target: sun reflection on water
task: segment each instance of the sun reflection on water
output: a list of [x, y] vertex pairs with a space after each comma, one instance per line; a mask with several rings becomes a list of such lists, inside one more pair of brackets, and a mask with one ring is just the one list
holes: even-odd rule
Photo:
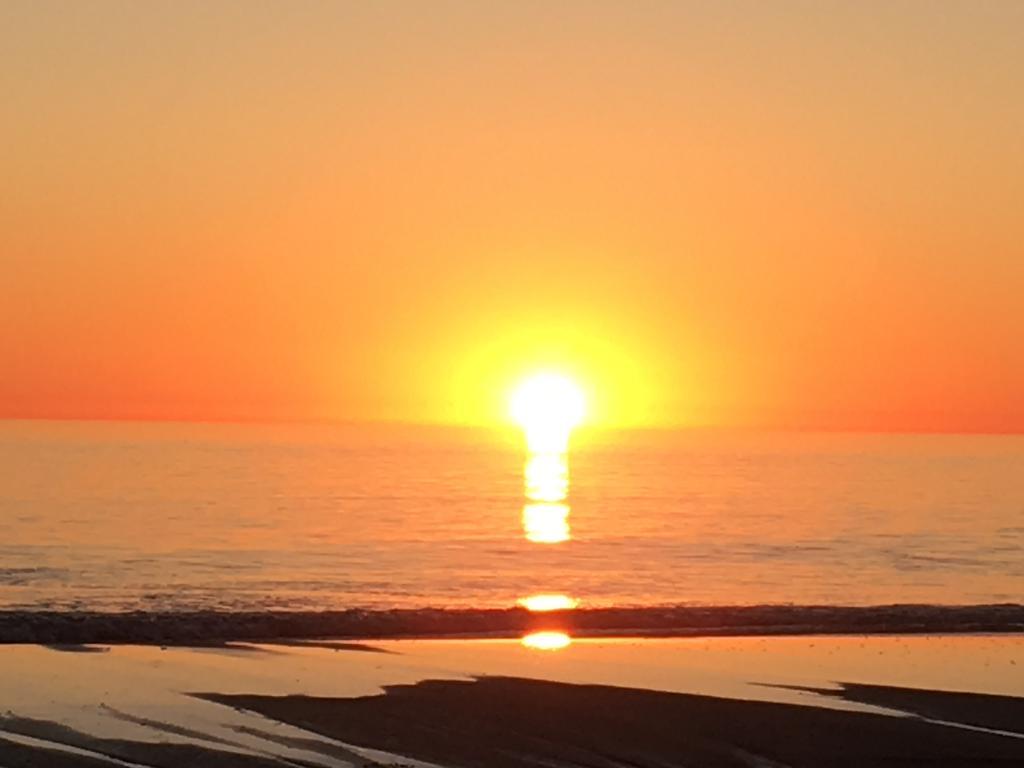
[[521, 606], [532, 612], [543, 612], [575, 609], [578, 605], [578, 600], [564, 594], [537, 594], [522, 598], [517, 602]]
[[523, 509], [523, 528], [527, 540], [536, 543], [559, 543], [569, 540], [571, 534], [568, 519], [570, 510], [568, 505], [562, 502], [567, 498], [569, 481], [566, 457], [561, 454], [535, 454], [528, 457], [524, 470], [525, 492], [528, 502]]
[[537, 502], [561, 502], [567, 497], [569, 484], [568, 466], [565, 454], [531, 454], [528, 458], [524, 469], [525, 487], [525, 494], [529, 500]]
[[527, 540], [534, 543], [549, 544], [554, 544], [568, 541], [571, 536], [570, 526], [568, 521], [569, 509], [568, 505], [557, 503], [532, 503], [524, 506], [522, 518], [524, 533]]

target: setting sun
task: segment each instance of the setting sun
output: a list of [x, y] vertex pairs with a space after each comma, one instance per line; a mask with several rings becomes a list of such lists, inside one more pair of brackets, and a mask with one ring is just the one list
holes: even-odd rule
[[562, 375], [553, 373], [540, 373], [532, 376], [521, 383], [511, 397], [510, 410], [512, 417], [524, 430], [530, 452], [538, 453], [562, 453], [566, 451], [571, 430], [582, 422], [586, 411], [586, 398], [580, 387], [570, 379]]

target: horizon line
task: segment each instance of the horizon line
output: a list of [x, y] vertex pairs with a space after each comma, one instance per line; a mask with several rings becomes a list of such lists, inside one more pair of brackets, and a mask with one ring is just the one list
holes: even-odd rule
[[[345, 418], [174, 417], [94, 416], [24, 416], [0, 414], [0, 422], [89, 423], [114, 424], [170, 424], [260, 426], [393, 426], [517, 431], [519, 427], [511, 423], [486, 423], [380, 418], [363, 419]], [[636, 432], [720, 432], [889, 435], [962, 435], [1017, 436], [1024, 435], [1024, 428], [940, 428], [906, 427], [887, 429], [871, 427], [765, 424], [679, 424], [584, 424], [577, 427], [579, 431]]]

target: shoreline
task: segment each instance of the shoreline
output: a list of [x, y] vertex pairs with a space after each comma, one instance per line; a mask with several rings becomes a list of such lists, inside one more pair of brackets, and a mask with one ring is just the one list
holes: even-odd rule
[[514, 640], [394, 640], [368, 644], [319, 642], [184, 648], [121, 645], [85, 653], [57, 652], [75, 649], [8, 644], [0, 652], [0, 765], [64, 768], [162, 768], [235, 766], [249, 768], [398, 768], [609, 768], [626, 765], [649, 768], [683, 764], [708, 768], [893, 768], [921, 764], [946, 768], [1016, 765], [1024, 760], [1024, 678], [1021, 671], [1024, 636], [825, 637], [583, 640], [554, 653], [533, 650]]
[[563, 631], [575, 637], [708, 637], [838, 635], [996, 634], [1024, 634], [1024, 604], [1003, 604], [960, 606], [918, 605], [852, 606], [797, 606], [789, 605], [590, 608], [534, 613], [522, 608], [496, 609], [418, 609], [310, 611], [191, 611], [125, 612], [0, 610], [0, 645], [17, 644], [62, 645], [70, 646], [100, 644], [187, 645], [327, 638], [360, 640], [434, 638], [508, 638], [540, 631]]

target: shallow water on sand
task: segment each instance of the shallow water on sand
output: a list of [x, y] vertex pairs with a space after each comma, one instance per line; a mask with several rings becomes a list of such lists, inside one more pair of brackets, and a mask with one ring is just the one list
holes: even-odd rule
[[565, 462], [528, 466], [518, 434], [447, 428], [2, 422], [0, 432], [0, 607], [115, 610], [381, 608], [435, 606], [506, 607], [537, 593], [563, 595], [584, 605], [977, 603], [1020, 602], [1024, 594], [1024, 436], [904, 436], [675, 432], [579, 433]]
[[[338, 752], [358, 749], [344, 739], [342, 746], [323, 736], [315, 724], [300, 728], [258, 715], [231, 697], [294, 697], [293, 704], [315, 696], [328, 711], [341, 699], [378, 696], [385, 686], [413, 686], [426, 680], [491, 681], [514, 678], [527, 685], [543, 680], [566, 684], [616, 686], [621, 690], [669, 692], [890, 715], [907, 714], [895, 706], [882, 706], [842, 694], [842, 687], [880, 686], [1018, 697], [1024, 694], [1024, 638], [1010, 636], [812, 637], [580, 640], [557, 652], [535, 651], [514, 640], [480, 641], [390, 641], [361, 647], [324, 641], [311, 645], [240, 645], [216, 648], [93, 647], [60, 650], [26, 645], [0, 647], [0, 756], [8, 742], [134, 758], [144, 765], [161, 765], [148, 750], [188, 744], [215, 751], [224, 765], [224, 752], [261, 757], [270, 763], [342, 766], [371, 764]], [[543, 719], [563, 729], [558, 737], [568, 742], [579, 735], [569, 712], [545, 702], [545, 690], [537, 690], [536, 708]], [[734, 729], [738, 739], [760, 722], [739, 709]], [[422, 765], [404, 756], [394, 760], [364, 749], [352, 757], [376, 758], [388, 764]], [[414, 719], [405, 718], [391, 725], [399, 731], [428, 731]], [[647, 753], [646, 743], [628, 740], [624, 747], [640, 756]], [[365, 746], [386, 747], [356, 729]], [[438, 731], [433, 738], [442, 741], [455, 739], [457, 734]], [[1024, 738], [1019, 722], [1011, 720], [1013, 738]], [[482, 735], [484, 752], [498, 748]], [[596, 697], [596, 692], [579, 698], [580, 705]], [[1020, 698], [1005, 704], [1018, 712]]]

